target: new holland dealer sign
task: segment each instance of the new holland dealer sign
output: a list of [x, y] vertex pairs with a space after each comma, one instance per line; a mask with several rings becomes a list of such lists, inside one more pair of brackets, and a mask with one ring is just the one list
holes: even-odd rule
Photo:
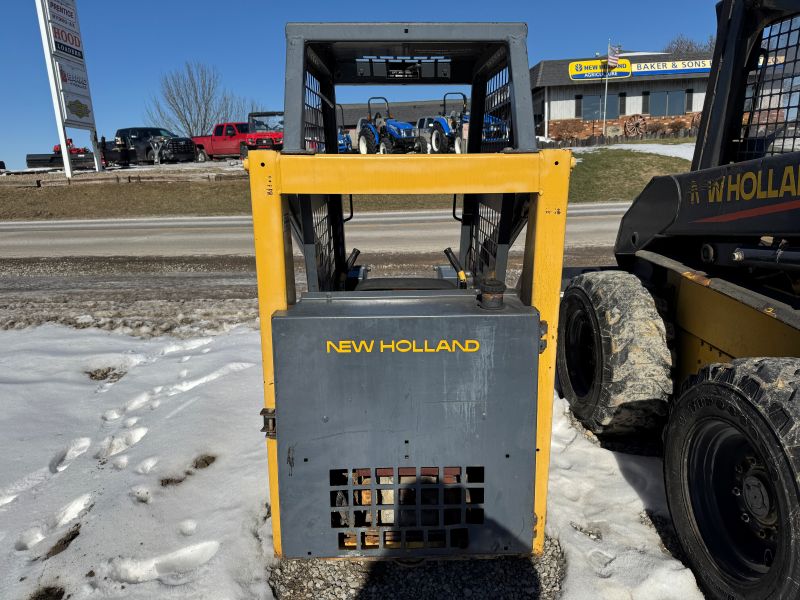
[[44, 27], [43, 35], [47, 37], [48, 67], [52, 77], [62, 119], [64, 126], [94, 130], [95, 123], [85, 62], [84, 49], [77, 13], [76, 0], [37, 0]]

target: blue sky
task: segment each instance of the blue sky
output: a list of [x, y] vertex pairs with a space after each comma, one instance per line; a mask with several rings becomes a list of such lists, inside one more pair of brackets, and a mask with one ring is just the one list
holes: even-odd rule
[[[702, 41], [716, 30], [713, 0], [674, 0], [668, 4], [626, 0], [563, 0], [555, 3], [532, 0], [435, 2], [418, 0], [395, 2], [313, 0], [293, 1], [144, 0], [126, 1], [77, 0], [99, 135], [112, 136], [117, 128], [143, 124], [145, 103], [158, 89], [161, 74], [196, 60], [219, 68], [225, 86], [236, 94], [257, 100], [270, 109], [282, 109], [284, 68], [284, 23], [290, 21], [523, 21], [529, 24], [529, 62], [605, 52], [607, 39], [633, 50], [660, 50], [677, 32]], [[25, 153], [49, 151], [57, 136], [34, 0], [4, 0], [0, 52], [4, 80], [0, 95], [0, 158], [11, 168], [23, 168]], [[73, 129], [69, 134], [79, 143], [88, 143], [88, 134]], [[349, 89], [342, 102], [362, 100], [359, 90]], [[400, 89], [392, 91], [391, 100], [412, 99]]]

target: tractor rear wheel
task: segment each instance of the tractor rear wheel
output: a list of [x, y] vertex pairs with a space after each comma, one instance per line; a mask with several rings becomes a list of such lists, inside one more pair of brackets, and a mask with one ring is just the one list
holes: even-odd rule
[[385, 136], [381, 137], [379, 145], [379, 154], [392, 154], [394, 151], [394, 144], [390, 137]]
[[438, 121], [433, 126], [431, 133], [431, 152], [437, 154], [445, 154], [449, 152], [449, 140], [442, 126]]
[[800, 373], [800, 358], [751, 358], [707, 366], [684, 384], [682, 393], [673, 406], [665, 433], [664, 473], [667, 498], [676, 532], [687, 559], [708, 598], [778, 599], [800, 597]]
[[358, 143], [358, 149], [360, 154], [375, 154], [377, 150], [373, 134], [369, 129], [364, 128], [359, 132]]
[[667, 343], [665, 325], [656, 308], [655, 301], [636, 276], [620, 271], [605, 271], [579, 275], [570, 282], [561, 300], [556, 367], [560, 386], [575, 416], [589, 429], [596, 433], [618, 436], [662, 428], [673, 387], [671, 376], [672, 360]]

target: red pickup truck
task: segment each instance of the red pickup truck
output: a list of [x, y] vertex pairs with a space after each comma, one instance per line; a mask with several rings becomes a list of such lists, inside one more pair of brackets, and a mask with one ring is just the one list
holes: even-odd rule
[[215, 158], [238, 156], [244, 158], [250, 149], [281, 149], [283, 144], [283, 131], [271, 131], [262, 126], [262, 122], [251, 119], [250, 123], [244, 122], [234, 122], [217, 124], [214, 128], [211, 135], [203, 136], [197, 136], [192, 138], [196, 146], [198, 163]]

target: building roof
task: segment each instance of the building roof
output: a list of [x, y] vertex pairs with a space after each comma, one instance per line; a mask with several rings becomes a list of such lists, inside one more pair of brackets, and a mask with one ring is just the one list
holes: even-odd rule
[[[664, 53], [638, 54], [631, 56], [622, 56], [631, 62], [633, 67], [640, 63], [666, 63], [664, 72], [652, 74], [636, 74], [631, 77], [621, 78], [610, 78], [609, 83], [624, 83], [632, 80], [639, 81], [704, 78], [708, 78], [708, 70], [702, 71], [688, 72], [680, 67], [687, 62], [702, 61], [710, 61], [713, 56], [709, 53], [700, 53], [677, 55]], [[532, 88], [579, 85], [598, 83], [602, 79], [584, 79], [574, 80], [570, 79], [569, 68], [570, 63], [575, 62], [597, 60], [597, 57], [573, 58], [554, 60], [543, 60], [530, 69]], [[672, 68], [674, 62], [676, 68]]]
[[[415, 122], [422, 117], [432, 116], [440, 114], [443, 109], [441, 100], [431, 100], [429, 101], [390, 102], [390, 106], [392, 117], [400, 121]], [[367, 116], [367, 107], [366, 103], [343, 104], [344, 122], [344, 127], [352, 127], [356, 125], [358, 120]], [[373, 106], [373, 111], [385, 112], [385, 106], [381, 103]], [[448, 109], [452, 110], [456, 105], [458, 101], [448, 99]], [[339, 115], [337, 111], [337, 120]]]

